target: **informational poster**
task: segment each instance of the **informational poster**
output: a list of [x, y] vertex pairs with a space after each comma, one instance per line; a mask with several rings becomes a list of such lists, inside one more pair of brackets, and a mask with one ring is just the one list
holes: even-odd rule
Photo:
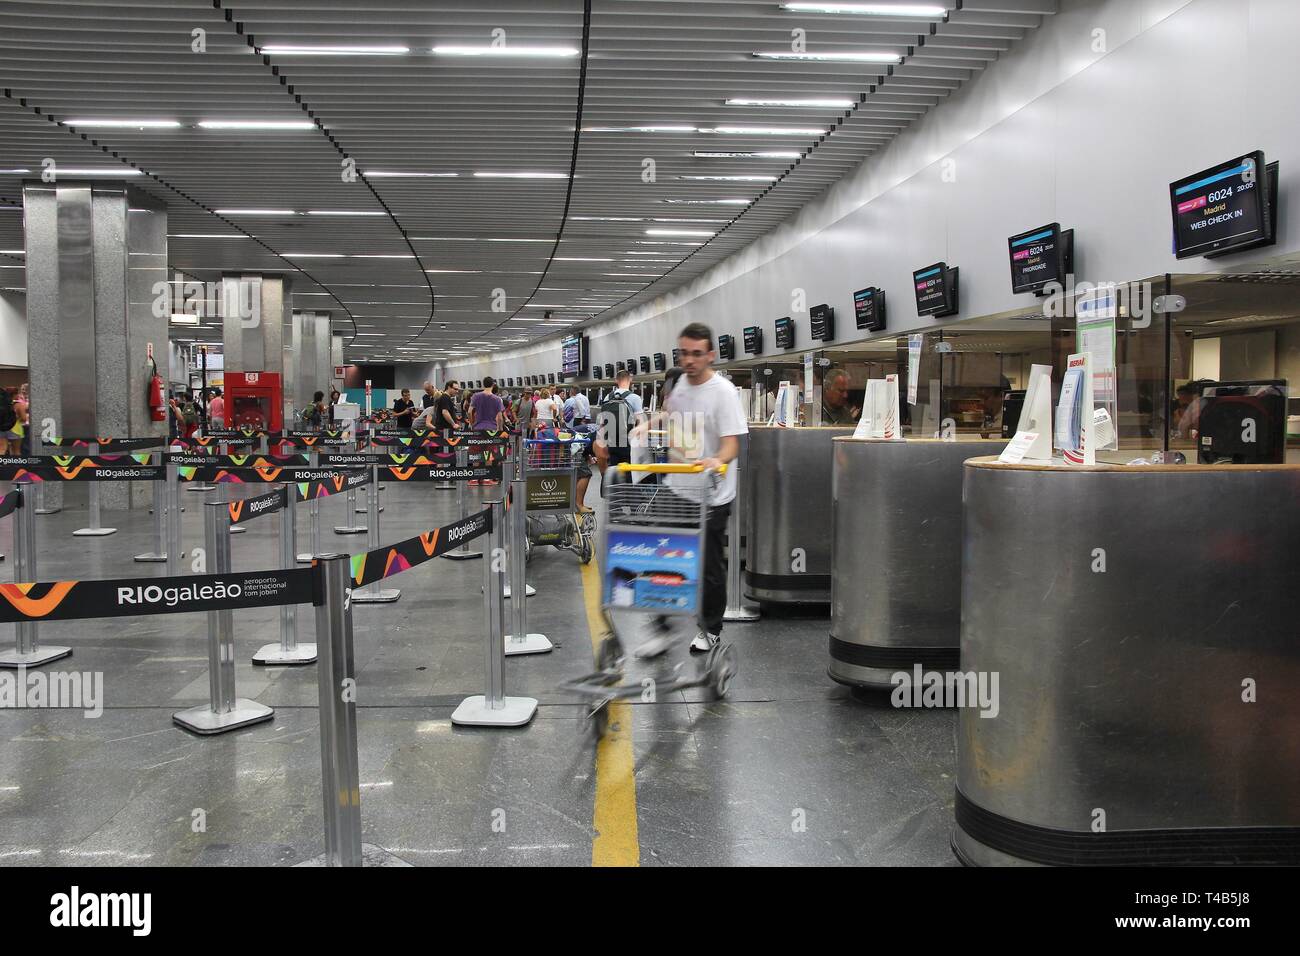
[[[1092, 373], [1092, 391], [1094, 407], [1104, 409], [1111, 424], [1118, 421], [1118, 386], [1116, 360], [1116, 322], [1118, 314], [1118, 296], [1114, 287], [1101, 287], [1082, 294], [1076, 304], [1076, 337], [1078, 351], [1089, 356]], [[1118, 437], [1113, 426], [1107, 432], [1107, 441], [1098, 447], [1118, 451]]]
[[662, 613], [694, 614], [696, 609], [702, 563], [698, 537], [692, 533], [676, 533], [651, 529], [642, 530], [611, 527], [607, 534], [607, 550], [601, 565], [604, 570], [603, 602], [606, 607], [617, 609], [653, 610]]
[[918, 400], [918, 390], [920, 371], [921, 353], [924, 335], [919, 333], [908, 335], [908, 351], [909, 355], [907, 400], [909, 405], [916, 405]]
[[546, 472], [539, 474], [531, 474], [526, 477], [526, 508], [528, 512], [549, 511], [571, 512], [574, 508], [573, 500], [574, 488], [572, 471]]
[[1066, 371], [1057, 405], [1055, 424], [1055, 444], [1062, 452], [1067, 465], [1095, 465], [1096, 442], [1094, 436], [1094, 423], [1090, 358], [1087, 352], [1068, 355]]
[[812, 353], [808, 353], [803, 356], [804, 382], [804, 394], [810, 397], [813, 393], [814, 383], [814, 357]]

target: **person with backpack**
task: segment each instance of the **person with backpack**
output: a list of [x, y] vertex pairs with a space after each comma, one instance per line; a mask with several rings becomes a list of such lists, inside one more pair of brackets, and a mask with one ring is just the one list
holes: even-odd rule
[[641, 398], [630, 390], [631, 375], [624, 369], [616, 377], [616, 387], [599, 406], [597, 436], [593, 444], [593, 449], [602, 477], [609, 466], [632, 461], [631, 448], [631, 435], [633, 430], [642, 420], [644, 416]]
[[304, 428], [319, 430], [322, 426], [325, 416], [325, 397], [323, 391], [318, 390], [314, 393], [312, 401], [300, 414], [300, 419]]
[[0, 456], [19, 455], [22, 441], [21, 425], [18, 412], [11, 394], [8, 389], [0, 388]]

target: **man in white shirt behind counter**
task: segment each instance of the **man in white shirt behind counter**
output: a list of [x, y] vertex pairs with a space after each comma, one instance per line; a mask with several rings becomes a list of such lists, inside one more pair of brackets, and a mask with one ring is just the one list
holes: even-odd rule
[[[702, 605], [699, 617], [700, 631], [691, 643], [691, 651], [706, 652], [719, 643], [727, 600], [727, 554], [725, 543], [727, 523], [738, 485], [736, 462], [740, 447], [739, 438], [749, 430], [737, 387], [711, 369], [716, 356], [712, 329], [700, 323], [691, 323], [679, 335], [679, 363], [684, 372], [664, 402], [665, 418], [668, 426], [670, 455], [676, 460], [695, 462], [711, 470], [727, 464], [728, 468], [708, 496], [709, 510], [705, 538]], [[699, 502], [708, 486], [698, 475], [667, 475], [667, 484], [676, 495]], [[654, 657], [668, 649], [668, 641], [654, 638], [635, 650], [638, 657]]]

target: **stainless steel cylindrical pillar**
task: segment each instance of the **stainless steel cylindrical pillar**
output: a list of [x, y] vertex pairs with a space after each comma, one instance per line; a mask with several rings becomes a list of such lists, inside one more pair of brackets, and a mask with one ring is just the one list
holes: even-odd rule
[[349, 589], [351, 585], [348, 556], [344, 554], [318, 555], [324, 601], [316, 610], [317, 645], [321, 650], [318, 677], [318, 689], [325, 841], [325, 865], [330, 866], [362, 866], [362, 855], [356, 701], [356, 674], [353, 643], [353, 624]]
[[1294, 552], [1300, 537], [1300, 467], [1285, 465], [1043, 467], [979, 459], [965, 464], [961, 671], [983, 680], [988, 702], [959, 709], [955, 848], [964, 861], [980, 863], [1147, 865], [1300, 864], [1300, 771], [1295, 730], [1300, 724], [1300, 645], [1294, 626], [1300, 571]]
[[844, 436], [833, 441], [833, 472], [832, 587], [829, 676], [840, 683], [880, 689], [890, 687], [893, 674], [920, 666], [923, 671], [943, 671], [957, 668], [960, 625], [962, 479], [964, 462], [971, 457], [1001, 453], [1005, 441], [877, 440]]

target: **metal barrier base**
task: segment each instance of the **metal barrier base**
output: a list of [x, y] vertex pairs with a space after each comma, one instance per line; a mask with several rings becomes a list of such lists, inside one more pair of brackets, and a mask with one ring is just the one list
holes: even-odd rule
[[456, 709], [451, 716], [452, 724], [463, 726], [497, 726], [508, 727], [527, 725], [535, 716], [538, 703], [537, 699], [524, 697], [504, 697], [499, 708], [488, 708], [485, 695], [474, 695], [465, 699]]
[[[537, 593], [536, 589], [530, 585], [526, 585], [525, 593], [526, 597], [534, 597]], [[509, 584], [506, 584], [503, 590], [505, 600], [511, 598], [511, 588]]]
[[186, 491], [197, 492], [207, 492], [216, 490], [217, 486], [209, 484], [203, 484], [197, 485], [193, 484], [185, 485]]
[[166, 553], [159, 553], [151, 552], [134, 556], [133, 561], [140, 563], [164, 563], [168, 560]]
[[482, 552], [470, 551], [461, 551], [457, 550], [448, 552], [440, 556], [442, 558], [456, 561], [482, 558]]
[[39, 666], [71, 655], [73, 650], [69, 647], [57, 646], [40, 646], [36, 651], [21, 653], [14, 649], [7, 649], [0, 652], [0, 668], [11, 668]]
[[517, 640], [510, 635], [506, 635], [504, 645], [504, 652], [505, 656], [545, 653], [552, 651], [554, 645], [545, 635], [538, 633], [529, 633], [521, 639]]
[[[354, 510], [354, 514], [368, 514], [367, 506], [363, 505], [358, 505]], [[381, 505], [378, 509], [381, 514], [384, 510], [384, 506]]]
[[75, 530], [72, 534], [79, 537], [86, 536], [106, 536], [116, 533], [117, 528], [86, 528]]
[[245, 698], [236, 698], [232, 710], [226, 713], [218, 713], [211, 711], [209, 703], [182, 711], [173, 714], [173, 721], [182, 728], [201, 735], [211, 735], [228, 731], [252, 724], [270, 720], [274, 714], [273, 708]]
[[313, 643], [298, 643], [294, 649], [288, 651], [282, 650], [280, 643], [266, 644], [252, 656], [252, 664], [267, 666], [286, 666], [303, 665], [315, 663], [317, 659], [317, 645]]
[[367, 533], [368, 529], [366, 526], [335, 526], [334, 531], [337, 534], [343, 535], [362, 534]]
[[235, 525], [231, 524], [229, 528], [229, 533], [234, 534], [243, 533], [247, 530], [245, 526]]
[[310, 564], [314, 557], [309, 553], [300, 553], [296, 555], [296, 562], [300, 564]]
[[390, 603], [398, 600], [401, 593], [400, 589], [378, 589], [373, 591], [363, 590], [354, 591], [351, 597], [352, 603]]
[[61, 512], [61, 507], [42, 507], [34, 509], [35, 514], [40, 515], [49, 515], [56, 514]]
[[[362, 867], [413, 867], [411, 863], [376, 845], [367, 843], [362, 845]], [[294, 864], [294, 867], [303, 867], [308, 868], [328, 866], [327, 854], [321, 854], [310, 859]]]
[[758, 607], [747, 605], [742, 605], [739, 607], [733, 608], [729, 607], [725, 610], [723, 619], [727, 622], [753, 622], [761, 619], [761, 615]]

